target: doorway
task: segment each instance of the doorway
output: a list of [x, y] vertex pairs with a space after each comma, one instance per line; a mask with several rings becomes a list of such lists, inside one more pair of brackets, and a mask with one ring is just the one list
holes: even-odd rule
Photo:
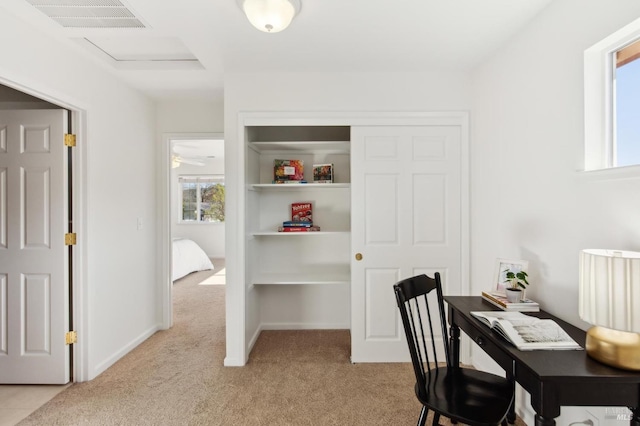
[[[224, 188], [224, 142], [223, 135], [218, 133], [205, 133], [201, 134], [165, 134], [161, 158], [162, 170], [164, 175], [163, 212], [163, 233], [162, 257], [165, 267], [163, 273], [163, 328], [170, 328], [173, 323], [173, 285], [181, 280], [202, 277], [204, 281], [217, 282], [224, 279], [223, 272], [225, 255]], [[216, 277], [208, 278], [215, 273]]]

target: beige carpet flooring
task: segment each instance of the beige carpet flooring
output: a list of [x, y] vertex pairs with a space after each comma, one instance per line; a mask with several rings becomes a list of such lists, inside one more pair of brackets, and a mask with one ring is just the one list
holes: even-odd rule
[[[415, 425], [421, 408], [413, 393], [413, 378], [410, 364], [350, 364], [349, 359], [350, 340], [348, 331], [339, 330], [319, 331], [266, 331], [261, 334], [245, 367], [223, 367], [225, 352], [225, 285], [211, 285], [211, 271], [192, 274], [174, 283], [175, 326], [170, 330], [158, 332], [94, 380], [72, 385], [19, 424], [23, 426], [34, 425], [351, 425]], [[440, 424], [450, 424], [445, 419]]]

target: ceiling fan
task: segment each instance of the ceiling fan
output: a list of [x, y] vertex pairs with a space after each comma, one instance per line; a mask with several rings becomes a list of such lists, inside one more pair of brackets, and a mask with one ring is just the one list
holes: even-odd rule
[[171, 160], [171, 166], [172, 168], [176, 168], [180, 166], [182, 164], [187, 164], [197, 166], [205, 166], [205, 165], [204, 161], [203, 163], [200, 158], [190, 158], [184, 157], [177, 155], [173, 154]]
[[202, 140], [180, 140], [172, 143], [171, 152], [171, 164], [172, 168], [177, 168], [182, 164], [186, 164], [196, 166], [204, 166], [209, 164], [209, 160], [218, 157], [225, 147], [222, 143], [212, 143], [216, 141]]

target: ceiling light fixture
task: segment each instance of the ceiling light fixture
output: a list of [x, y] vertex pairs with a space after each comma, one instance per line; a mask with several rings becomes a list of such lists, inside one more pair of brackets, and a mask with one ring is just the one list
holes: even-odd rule
[[249, 21], [253, 26], [261, 31], [271, 33], [279, 32], [287, 28], [297, 13], [299, 13], [301, 5], [299, 0], [237, 0], [237, 3], [246, 15]]

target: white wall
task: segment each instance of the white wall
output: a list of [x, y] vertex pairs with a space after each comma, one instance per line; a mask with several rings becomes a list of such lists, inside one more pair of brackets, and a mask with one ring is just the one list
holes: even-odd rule
[[[470, 94], [470, 80], [466, 74], [446, 71], [421, 73], [328, 73], [226, 74], [225, 79], [225, 123], [227, 198], [226, 202], [227, 262], [227, 365], [243, 365], [248, 343], [260, 326], [260, 313], [286, 309], [286, 306], [275, 306], [277, 298], [260, 298], [257, 291], [249, 291], [244, 296], [244, 262], [242, 247], [244, 220], [243, 161], [239, 155], [244, 147], [238, 145], [238, 112], [290, 111], [303, 112], [313, 111], [332, 112], [357, 111], [438, 111], [467, 110], [471, 107]], [[349, 323], [349, 312], [342, 313], [345, 318], [336, 318], [336, 314], [330, 312], [324, 323]], [[309, 300], [317, 300], [319, 289], [298, 289], [300, 293], [307, 291]], [[321, 295], [323, 301], [332, 296], [326, 292]], [[261, 307], [261, 301], [268, 304]]]
[[[181, 204], [178, 178], [180, 174], [193, 175], [198, 175], [215, 174], [224, 175], [224, 158], [216, 158], [204, 160], [205, 166], [198, 166], [186, 164], [181, 164], [179, 168], [171, 169], [172, 194], [171, 207], [171, 224], [172, 238], [177, 237], [190, 239], [197, 243], [205, 252], [208, 257], [221, 258], [225, 257], [225, 223], [186, 223], [180, 222], [181, 212]], [[201, 143], [221, 143], [217, 141], [204, 141]]]
[[[583, 328], [589, 326], [578, 318], [578, 252], [585, 248], [640, 249], [640, 178], [617, 180], [582, 172], [584, 148], [583, 111], [583, 51], [596, 42], [640, 16], [640, 3], [633, 0], [606, 1], [602, 0], [555, 0], [527, 27], [473, 73], [473, 95], [471, 157], [471, 262], [472, 292], [477, 294], [491, 285], [496, 257], [529, 260], [530, 278], [529, 296], [539, 301], [545, 310]], [[563, 415], [558, 425], [587, 419], [583, 409], [562, 409]], [[487, 365], [486, 357], [479, 349], [474, 352], [474, 363]]]
[[157, 131], [159, 136], [168, 133], [223, 133], [224, 129], [224, 107], [222, 99], [213, 99], [209, 101], [176, 100], [174, 101], [162, 101], [157, 104]]
[[[157, 329], [160, 321], [158, 308], [159, 288], [156, 279], [156, 260], [155, 107], [151, 101], [116, 80], [102, 68], [81, 58], [68, 43], [46, 35], [1, 11], [0, 16], [0, 39], [4, 40], [0, 60], [0, 76], [3, 84], [19, 88], [31, 94], [81, 109], [85, 112], [80, 126], [78, 155], [85, 158], [77, 172], [80, 190], [75, 199], [83, 201], [85, 209], [76, 222], [79, 243], [76, 249], [86, 254], [76, 282], [79, 288], [75, 295], [76, 324], [79, 331], [77, 380], [87, 380], [96, 376]], [[143, 225], [142, 230], [137, 230], [138, 217]]]

